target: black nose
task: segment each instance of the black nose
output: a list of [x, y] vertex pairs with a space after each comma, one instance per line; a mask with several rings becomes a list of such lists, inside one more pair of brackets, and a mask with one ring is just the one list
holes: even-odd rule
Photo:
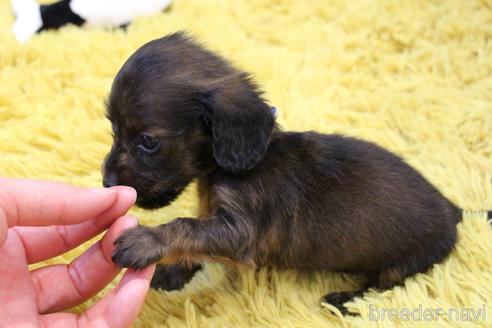
[[103, 186], [107, 188], [109, 187], [116, 186], [118, 183], [118, 177], [116, 173], [106, 173], [104, 176], [103, 182]]

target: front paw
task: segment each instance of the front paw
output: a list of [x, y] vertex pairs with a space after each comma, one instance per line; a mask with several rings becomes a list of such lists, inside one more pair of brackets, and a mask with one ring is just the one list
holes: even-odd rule
[[158, 235], [150, 228], [142, 226], [137, 226], [126, 231], [114, 242], [115, 248], [112, 255], [112, 261], [120, 267], [125, 267], [135, 269], [141, 269], [159, 261], [164, 255], [165, 246], [161, 242]]
[[158, 265], [154, 273], [151, 283], [151, 288], [158, 290], [173, 291], [182, 289], [193, 277], [196, 272], [201, 269], [201, 265], [198, 264], [191, 267], [174, 264], [175, 265]]

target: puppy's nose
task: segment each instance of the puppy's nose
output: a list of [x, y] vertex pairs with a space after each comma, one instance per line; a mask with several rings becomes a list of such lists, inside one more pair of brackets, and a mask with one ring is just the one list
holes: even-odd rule
[[103, 184], [103, 186], [107, 188], [109, 187], [116, 186], [118, 183], [118, 177], [116, 173], [108, 173], [104, 175]]

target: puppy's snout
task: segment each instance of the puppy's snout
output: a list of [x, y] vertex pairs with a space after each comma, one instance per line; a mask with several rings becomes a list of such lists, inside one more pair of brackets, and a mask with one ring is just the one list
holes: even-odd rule
[[118, 176], [116, 173], [112, 172], [106, 172], [103, 179], [103, 186], [107, 188], [110, 187], [118, 185]]

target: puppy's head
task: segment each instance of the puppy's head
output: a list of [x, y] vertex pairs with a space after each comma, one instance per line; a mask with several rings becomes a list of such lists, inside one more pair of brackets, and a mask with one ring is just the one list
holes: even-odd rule
[[224, 60], [205, 49], [182, 33], [177, 33], [148, 43], [131, 56], [123, 66], [115, 78], [107, 104], [108, 117], [112, 124], [114, 143], [104, 165], [104, 186], [120, 184], [134, 187], [138, 192], [137, 205], [146, 208], [157, 208], [166, 205], [177, 197], [190, 181], [217, 168], [235, 174], [252, 169], [263, 157], [267, 149], [274, 126], [274, 115], [256, 87], [246, 74], [235, 69]]

